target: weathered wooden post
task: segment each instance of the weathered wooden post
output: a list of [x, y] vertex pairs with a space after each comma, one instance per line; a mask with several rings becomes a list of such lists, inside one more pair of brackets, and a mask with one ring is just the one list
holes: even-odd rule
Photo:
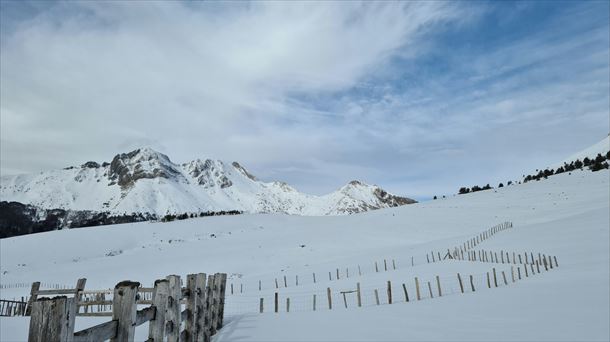
[[27, 307], [26, 310], [26, 316], [30, 316], [32, 307], [32, 303], [37, 300], [38, 292], [40, 288], [40, 282], [33, 282], [31, 286], [30, 297], [28, 301]]
[[385, 271], [389, 270], [387, 268], [387, 263], [385, 258], [384, 261], [384, 271]]
[[275, 313], [278, 313], [279, 307], [279, 303], [278, 292], [275, 292], [274, 299], [274, 309]]
[[287, 280], [285, 275], [283, 276], [284, 282], [285, 289], [287, 286]]
[[464, 290], [462, 281], [461, 277], [459, 273], [457, 273], [457, 277], [459, 282], [461, 293], [464, 293]]
[[488, 289], [489, 288], [491, 288], [490, 283], [490, 279], [489, 272], [486, 272], [487, 280]]
[[327, 290], [328, 304], [329, 310], [332, 310], [332, 301], [331, 294], [331, 290], [328, 286]]
[[494, 285], [496, 287], [498, 287], [497, 280], [496, 269], [494, 268], [491, 270], [493, 271]]
[[263, 305], [263, 300], [264, 300], [261, 296], [259, 304], [259, 313], [263, 313], [264, 306]]
[[316, 294], [314, 294], [313, 297], [313, 311], [316, 311]]
[[374, 292], [376, 301], [376, 305], [380, 305], [379, 297], [378, 292], [378, 290], [376, 289], [374, 289]]
[[210, 341], [211, 337], [213, 333], [213, 329], [212, 325], [214, 313], [214, 301], [213, 297], [214, 279], [214, 275], [208, 275], [207, 279], [207, 283], [205, 287], [205, 294], [204, 317], [204, 341]]
[[430, 297], [430, 298], [434, 298], [430, 282], [428, 281], [427, 283], [429, 291]]
[[169, 293], [169, 281], [165, 279], [155, 281], [152, 296], [152, 304], [156, 309], [155, 318], [149, 322], [149, 341], [154, 342], [162, 342], [164, 338], [166, 322], [165, 317]]
[[387, 288], [388, 304], [392, 304], [392, 294], [391, 281], [387, 281]]
[[117, 284], [114, 289], [112, 313], [112, 318], [117, 321], [117, 329], [115, 337], [110, 340], [112, 342], [116, 342], [133, 341], [135, 335], [136, 317], [137, 309], [136, 298], [140, 282], [124, 281]]
[[180, 301], [182, 296], [181, 287], [180, 276], [176, 275], [167, 276], [169, 290], [166, 311], [166, 333], [168, 342], [179, 342], [180, 338], [181, 318], [181, 305]]
[[409, 298], [408, 293], [406, 287], [406, 286], [403, 282], [402, 286], [405, 296], [405, 302], [409, 302]]
[[540, 273], [540, 268], [539, 263], [540, 262], [536, 261], [536, 265], [537, 273]]
[[443, 296], [442, 295], [440, 280], [439, 276], [436, 276], [436, 280], [437, 284], [438, 292], [439, 297]]
[[71, 317], [75, 316], [74, 307], [75, 298], [69, 298], [63, 296], [52, 298], [42, 298], [31, 303], [30, 312], [30, 321], [28, 339], [29, 342], [44, 342], [48, 341], [67, 342], [73, 341], [74, 333], [74, 325]]
[[558, 264], [556, 256], [553, 256], [555, 263], [555, 267], [558, 267]]
[[221, 329], [223, 325], [224, 315], [225, 294], [226, 290], [226, 286], [227, 274], [225, 273], [218, 273], [217, 275], [219, 279], [218, 290], [219, 291], [218, 296], [217, 322], [216, 329]]
[[286, 300], [286, 312], [290, 312], [290, 298], [287, 297]]
[[508, 285], [507, 279], [504, 271], [502, 271], [503, 280], [506, 286], [507, 285]]
[[195, 333], [194, 335], [195, 329], [196, 314], [195, 310], [196, 290], [195, 286], [196, 278], [196, 274], [188, 274], [187, 276], [185, 296], [186, 298], [186, 308], [185, 327], [186, 341], [194, 341]]
[[357, 301], [358, 307], [361, 307], [361, 289], [359, 281], [357, 284]]
[[472, 292], [475, 292], [475, 289], [473, 281], [473, 276], [471, 275], [469, 275], [470, 281]]
[[415, 277], [416, 293], [416, 297], [418, 301], [421, 300], [420, 290], [419, 286], [419, 282], [417, 277]]

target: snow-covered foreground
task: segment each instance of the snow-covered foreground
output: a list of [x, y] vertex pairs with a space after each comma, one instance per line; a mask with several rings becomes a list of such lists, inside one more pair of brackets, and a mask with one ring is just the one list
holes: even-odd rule
[[[172, 274], [227, 272], [236, 293], [227, 295], [226, 324], [215, 337], [215, 341], [413, 340], [610, 340], [610, 297], [609, 172], [605, 170], [593, 173], [588, 171], [557, 175], [546, 180], [401, 207], [342, 217], [306, 217], [279, 215], [249, 215], [201, 218], [169, 223], [141, 223], [50, 232], [0, 240], [2, 284], [37, 281], [73, 285], [79, 277], [87, 277], [87, 289], [107, 288], [124, 279], [140, 281], [144, 286], [151, 286], [154, 280]], [[431, 251], [444, 251], [503, 221], [512, 221], [514, 226], [481, 243], [476, 249], [497, 251], [542, 253], [556, 256], [560, 267], [511, 283], [510, 265], [451, 260], [428, 264], [425, 255]], [[27, 318], [0, 318], [2, 341], [24, 340], [27, 335]], [[493, 268], [507, 272], [509, 286], [487, 289], [484, 274]], [[465, 277], [474, 275], [476, 291], [460, 294], [456, 276], [458, 272]], [[338, 292], [355, 289], [357, 281], [362, 286], [363, 308], [356, 307], [354, 294], [347, 294], [348, 309]], [[444, 297], [430, 299], [426, 282], [434, 284], [437, 274], [441, 279]], [[27, 289], [1, 289], [1, 299], [27, 295]], [[77, 317], [77, 330], [109, 319]], [[414, 302], [414, 276], [421, 280], [424, 299]], [[275, 291], [280, 293], [280, 313], [272, 313], [272, 298]], [[392, 281], [394, 304], [387, 305], [386, 289], [387, 280]], [[328, 286], [333, 292], [333, 310], [328, 310], [325, 294]], [[406, 283], [412, 302], [405, 303], [401, 283]], [[265, 298], [265, 313], [257, 314], [260, 297]], [[145, 325], [137, 329], [137, 340], [145, 340]], [[374, 289], [379, 290], [381, 305], [375, 305]], [[291, 298], [291, 313], [285, 313], [285, 300]], [[312, 298], [316, 293], [318, 310], [312, 312]], [[274, 289], [276, 277], [281, 289]], [[375, 260], [381, 272], [375, 273]], [[338, 267], [341, 280], [335, 280]], [[389, 269], [384, 271], [384, 258]], [[318, 280], [313, 284], [313, 272]], [[284, 274], [288, 287], [284, 289]], [[396, 270], [390, 264], [395, 260]]]

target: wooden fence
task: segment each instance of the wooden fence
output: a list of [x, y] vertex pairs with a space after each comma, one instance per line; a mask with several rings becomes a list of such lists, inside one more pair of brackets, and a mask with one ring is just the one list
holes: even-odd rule
[[27, 302], [23, 300], [19, 301], [15, 300], [8, 300], [0, 299], [0, 316], [25, 316], [26, 310]]
[[347, 309], [350, 301], [349, 306], [356, 307], [417, 301], [444, 297], [449, 295], [471, 293], [485, 289], [493, 289], [507, 286], [548, 271], [558, 267], [557, 258], [548, 256], [541, 264], [537, 263], [523, 264], [517, 266], [505, 265], [505, 269], [492, 268], [490, 271], [478, 274], [463, 274], [457, 273], [453, 276], [443, 277], [435, 276], [429, 279], [414, 277], [411, 282], [399, 283], [397, 288], [388, 280], [384, 287], [372, 286], [362, 288], [360, 282], [352, 289], [334, 290], [329, 287], [316, 293], [302, 294], [295, 298], [293, 294], [282, 294], [275, 292], [272, 296], [256, 298], [248, 298], [249, 308], [248, 312], [257, 312], [262, 313], [271, 312], [275, 313], [297, 311], [310, 311]]
[[[181, 287], [180, 276], [174, 275], [155, 281], [153, 288], [142, 288], [138, 282], [124, 281], [117, 284], [112, 292], [112, 300], [82, 301], [82, 296], [95, 292], [83, 290], [86, 280], [80, 278], [75, 289], [49, 290], [39, 290], [39, 283], [32, 284], [32, 294], [26, 312], [31, 316], [28, 341], [56, 341], [61, 342], [74, 341], [134, 341], [135, 327], [149, 322], [148, 341], [208, 341], [223, 324], [226, 281], [227, 275], [222, 272], [207, 276], [203, 273], [187, 275], [186, 287]], [[79, 307], [95, 306], [102, 305], [110, 307], [112, 311], [103, 315], [111, 315], [112, 320], [74, 333], [75, 317], [91, 314], [79, 313]], [[140, 300], [140, 293], [151, 292], [150, 300]], [[74, 295], [74, 297], [60, 296], [52, 298], [37, 298], [44, 295]], [[148, 306], [138, 311], [138, 304]], [[180, 329], [184, 320], [184, 330]]]

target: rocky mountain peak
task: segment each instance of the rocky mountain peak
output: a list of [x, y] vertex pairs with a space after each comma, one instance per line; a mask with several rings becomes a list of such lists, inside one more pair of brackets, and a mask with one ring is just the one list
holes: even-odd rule
[[170, 160], [168, 156], [149, 148], [142, 148], [126, 153], [117, 154], [109, 165], [108, 178], [111, 181], [109, 185], [117, 184], [123, 188], [132, 186], [137, 180], [145, 178], [151, 179], [154, 178], [165, 178], [167, 179], [180, 177], [181, 174], [178, 168]]

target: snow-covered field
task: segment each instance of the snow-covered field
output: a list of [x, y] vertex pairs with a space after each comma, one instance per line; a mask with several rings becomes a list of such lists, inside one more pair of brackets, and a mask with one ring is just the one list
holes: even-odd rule
[[[442, 340], [610, 340], [610, 266], [609, 171], [598, 172], [581, 171], [553, 176], [546, 180], [411, 205], [348, 216], [308, 217], [268, 214], [200, 218], [168, 223], [141, 223], [57, 231], [0, 240], [2, 284], [38, 281], [71, 285], [80, 277], [86, 277], [88, 289], [109, 288], [126, 278], [150, 287], [155, 279], [174, 274], [226, 272], [237, 293], [227, 295], [226, 324], [215, 337], [215, 341]], [[428, 264], [425, 255], [431, 251], [445, 251], [504, 221], [513, 221], [513, 228], [502, 231], [480, 244], [476, 249], [522, 253], [530, 252], [556, 256], [560, 267], [514, 282], [510, 278], [510, 265], [452, 260]], [[0, 318], [1, 341], [19, 341], [27, 338], [28, 318]], [[433, 284], [439, 275], [444, 297], [431, 299], [426, 285], [422, 285], [423, 300], [415, 301], [414, 277]], [[487, 289], [484, 274], [493, 268], [507, 272], [509, 286]], [[476, 291], [460, 294], [456, 275], [458, 271], [464, 277], [474, 275]], [[348, 309], [338, 291], [354, 290], [358, 281], [362, 286], [363, 308], [357, 308], [354, 294], [347, 295]], [[280, 285], [280, 313], [271, 313], [276, 277]], [[0, 299], [27, 295], [28, 289], [1, 289]], [[109, 319], [77, 317], [77, 330]], [[388, 280], [392, 282], [394, 303], [388, 306], [385, 288]], [[333, 290], [333, 309], [328, 311], [325, 294], [327, 286]], [[412, 302], [405, 303], [401, 283], [406, 283]], [[145, 324], [137, 329], [137, 340], [144, 340], [147, 328]], [[260, 297], [265, 299], [265, 314], [257, 313]], [[379, 289], [381, 305], [375, 305], [374, 289]], [[291, 312], [286, 314], [284, 300], [291, 298]], [[318, 309], [312, 312], [312, 298], [316, 293]], [[283, 288], [284, 274], [289, 287]], [[338, 267], [341, 279], [335, 280]], [[300, 286], [294, 286], [298, 274]], [[375, 261], [381, 272], [375, 272]], [[389, 269], [384, 271], [384, 258]], [[390, 264], [395, 260], [396, 270]]]

